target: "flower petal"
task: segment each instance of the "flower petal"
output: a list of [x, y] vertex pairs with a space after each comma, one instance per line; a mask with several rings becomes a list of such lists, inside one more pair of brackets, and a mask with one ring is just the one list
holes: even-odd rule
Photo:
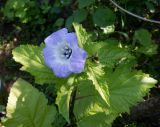
[[55, 57], [54, 50], [53, 48], [45, 47], [43, 50], [44, 61], [46, 65], [50, 68], [52, 68], [55, 61]]
[[61, 29], [53, 33], [44, 40], [47, 47], [48, 45], [49, 47], [54, 45], [55, 44], [59, 43], [60, 42], [65, 41], [64, 38], [65, 40], [65, 36], [68, 32], [69, 31], [65, 28]]
[[76, 35], [73, 31], [72, 33], [69, 33], [65, 35], [65, 38], [67, 42], [68, 43], [70, 48], [78, 48], [78, 40]]
[[75, 50], [74, 48], [72, 55], [70, 59], [70, 68], [72, 72], [77, 73], [81, 73], [84, 69], [85, 62], [87, 55], [87, 54], [84, 50], [80, 48], [76, 48]]
[[64, 77], [62, 78], [67, 77], [73, 72], [70, 71], [69, 66], [68, 64], [64, 64], [54, 63], [52, 70], [53, 70], [54, 74], [58, 77]]

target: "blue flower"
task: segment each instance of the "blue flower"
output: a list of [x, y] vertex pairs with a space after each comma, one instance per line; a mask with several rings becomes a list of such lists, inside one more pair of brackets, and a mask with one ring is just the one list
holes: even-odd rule
[[87, 55], [87, 53], [82, 49], [78, 47], [78, 42], [76, 34], [74, 32], [70, 33], [69, 34], [66, 28], [63, 28], [53, 33], [45, 39], [45, 42], [46, 46], [43, 50], [44, 60], [46, 65], [53, 70], [54, 74], [58, 77], [67, 77], [72, 73], [81, 73], [84, 69], [85, 62]]

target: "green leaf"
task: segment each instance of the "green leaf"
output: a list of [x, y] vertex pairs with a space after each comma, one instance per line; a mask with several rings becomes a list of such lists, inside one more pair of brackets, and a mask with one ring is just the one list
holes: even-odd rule
[[95, 24], [96, 25], [102, 27], [110, 26], [114, 24], [116, 17], [114, 13], [113, 13], [111, 9], [107, 8], [105, 8], [99, 7], [99, 9], [98, 7], [93, 15], [93, 20]]
[[149, 92], [150, 88], [154, 87], [154, 86], [157, 82], [156, 80], [150, 77], [148, 76], [150, 75], [145, 74], [140, 71], [133, 71], [125, 66], [121, 66], [114, 71], [111, 69], [107, 69], [107, 72], [106, 77], [108, 85], [110, 96], [110, 109], [117, 112], [129, 112], [129, 108], [132, 106], [137, 104], [138, 102], [143, 101], [143, 97]]
[[32, 86], [32, 85], [21, 79], [18, 79], [14, 84], [11, 89], [9, 96], [6, 110], [7, 112], [7, 117], [5, 121], [4, 122], [5, 127], [52, 127], [51, 124], [54, 121], [56, 113], [56, 108], [53, 106], [48, 106], [47, 104], [47, 100], [44, 95], [44, 94], [40, 92]]
[[105, 80], [105, 76], [104, 78], [105, 72], [103, 70], [101, 65], [99, 65], [101, 64], [97, 65], [90, 63], [88, 63], [87, 69], [88, 69], [87, 73], [88, 77], [88, 79], [92, 81], [94, 86], [95, 86], [95, 88], [98, 92], [101, 97], [108, 106], [109, 104], [109, 93], [107, 84]]
[[85, 32], [87, 31], [82, 27], [83, 26], [77, 23], [75, 23], [73, 24], [78, 38], [78, 41], [79, 47], [83, 48], [88, 54], [88, 56], [92, 56], [95, 55], [96, 52], [105, 45], [104, 43], [94, 42], [92, 40], [93, 35], [89, 33]]
[[105, 45], [101, 48], [100, 49], [99, 51], [98, 49], [98, 54], [99, 60], [102, 64], [108, 67], [113, 68], [115, 65], [123, 63], [127, 61], [128, 60], [133, 60], [135, 57], [130, 54], [128, 50], [128, 49], [121, 45], [121, 43], [120, 43], [116, 40], [107, 40], [104, 42], [99, 42], [104, 44]]
[[23, 23], [27, 23], [29, 18], [27, 16], [27, 11], [29, 8], [28, 6], [31, 1], [29, 0], [8, 0], [5, 5], [3, 11], [5, 16], [9, 18], [9, 19], [13, 19], [15, 17], [19, 18]]
[[95, 89], [91, 81], [85, 81], [87, 80], [83, 81], [82, 81], [78, 84], [76, 97], [74, 107], [74, 112], [77, 122], [78, 127], [110, 127], [112, 122], [116, 118], [117, 114], [110, 113], [107, 109], [107, 106], [100, 101], [102, 101], [99, 95]]
[[52, 127], [66, 127], [64, 126], [68, 123], [67, 122], [62, 115], [58, 113], [55, 117], [55, 119], [53, 123], [52, 122]]
[[[112, 124], [113, 120], [118, 116], [114, 114], [110, 114], [103, 112], [97, 112], [95, 113], [94, 111], [90, 111], [91, 113], [91, 115], [85, 117], [81, 120], [77, 122], [78, 127], [112, 127]], [[95, 109], [98, 107], [94, 107]]]
[[21, 70], [29, 72], [29, 73], [35, 77], [35, 82], [39, 84], [50, 83], [56, 82], [59, 83], [60, 81], [64, 81], [63, 79], [59, 80], [59, 78], [55, 77], [51, 69], [48, 68], [44, 63], [42, 51], [43, 50], [43, 46], [40, 47], [31, 45], [21, 45], [21, 46], [16, 48], [12, 51], [13, 57], [15, 61], [21, 63], [23, 65], [21, 69]]
[[146, 46], [148, 45], [143, 46], [138, 49], [138, 52], [140, 52], [147, 55], [151, 56], [152, 55], [157, 54], [158, 45], [156, 44], [149, 44], [151, 45]]
[[84, 21], [87, 17], [88, 13], [85, 9], [79, 9], [75, 11], [71, 16], [67, 18], [66, 22], [65, 26], [66, 24], [66, 27], [70, 29], [73, 23], [80, 23]]
[[141, 45], [146, 46], [144, 45], [148, 45], [152, 42], [151, 38], [151, 34], [145, 29], [141, 29], [136, 31], [135, 30], [134, 39], [137, 40], [138, 40]]
[[61, 27], [64, 23], [64, 19], [62, 18], [58, 18], [54, 24], [54, 26], [56, 26]]
[[147, 31], [149, 30], [144, 29], [140, 29], [136, 31], [135, 32], [133, 40], [134, 38], [134, 42], [137, 41], [140, 45], [138, 49], [138, 53], [139, 52], [143, 53], [147, 55], [152, 55], [157, 53], [157, 50], [158, 46], [152, 41], [151, 36], [151, 34]]
[[90, 56], [94, 55], [97, 51], [98, 50], [102, 47], [103, 47], [104, 44], [96, 42], [92, 42], [92, 36], [93, 38], [92, 34], [86, 32], [86, 30], [82, 27], [83, 26], [77, 23], [75, 23], [73, 24], [78, 38], [78, 41], [79, 47], [83, 48], [88, 54], [88, 56]]
[[56, 103], [58, 106], [59, 111], [68, 122], [70, 122], [69, 117], [70, 99], [72, 93], [73, 87], [69, 88], [68, 88], [64, 86], [62, 86], [58, 92], [57, 94]]
[[95, 90], [94, 86], [91, 81], [87, 80], [89, 81], [86, 80], [84, 81], [82, 81], [78, 84], [76, 96], [74, 109], [74, 113], [76, 116], [77, 120], [79, 120], [83, 118], [83, 117], [89, 113], [90, 112], [86, 112], [88, 111], [86, 110], [91, 108], [91, 104], [90, 106], [91, 102], [93, 104], [95, 103], [96, 104], [98, 96], [97, 92]]
[[92, 4], [95, 3], [95, 0], [78, 0], [79, 6], [79, 8], [83, 8]]
[[89, 43], [91, 41], [90, 37], [91, 39], [91, 35], [86, 32], [86, 30], [82, 27], [83, 26], [77, 23], [75, 23], [73, 24], [78, 38], [78, 42], [79, 46], [80, 47], [85, 49], [86, 45], [88, 45], [88, 41]]
[[91, 42], [85, 46], [85, 48], [88, 54], [91, 56], [95, 55], [98, 51], [99, 50], [104, 46], [106, 46], [106, 44], [102, 42]]
[[76, 78], [75, 80], [75, 75], [72, 76], [66, 80], [65, 84], [62, 85], [59, 89], [57, 93], [56, 103], [58, 107], [59, 111], [68, 122], [70, 122], [69, 115], [70, 103], [70, 99], [72, 92], [74, 88], [73, 83], [74, 85]]
[[88, 12], [84, 9], [80, 9], [76, 10], [73, 14], [74, 22], [80, 23], [86, 19], [87, 15]]
[[65, 25], [69, 30], [71, 28], [72, 24], [74, 21], [74, 17], [73, 16], [69, 16], [66, 21]]

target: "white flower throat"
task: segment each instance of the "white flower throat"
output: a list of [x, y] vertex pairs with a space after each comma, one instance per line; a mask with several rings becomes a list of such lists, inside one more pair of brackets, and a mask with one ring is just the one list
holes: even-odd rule
[[56, 59], [57, 63], [63, 64], [67, 64], [69, 62], [69, 58], [70, 58], [73, 52], [72, 50], [66, 42], [62, 42], [58, 44], [54, 47], [54, 55]]
[[72, 49], [67, 45], [64, 47], [63, 47], [62, 51], [62, 55], [67, 59], [69, 59], [72, 53]]

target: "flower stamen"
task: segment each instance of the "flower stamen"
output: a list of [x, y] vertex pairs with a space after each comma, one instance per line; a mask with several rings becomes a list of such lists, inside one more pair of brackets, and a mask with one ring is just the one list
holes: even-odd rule
[[72, 49], [68, 46], [65, 46], [63, 50], [64, 51], [63, 54], [65, 57], [65, 58], [69, 59], [72, 53]]

